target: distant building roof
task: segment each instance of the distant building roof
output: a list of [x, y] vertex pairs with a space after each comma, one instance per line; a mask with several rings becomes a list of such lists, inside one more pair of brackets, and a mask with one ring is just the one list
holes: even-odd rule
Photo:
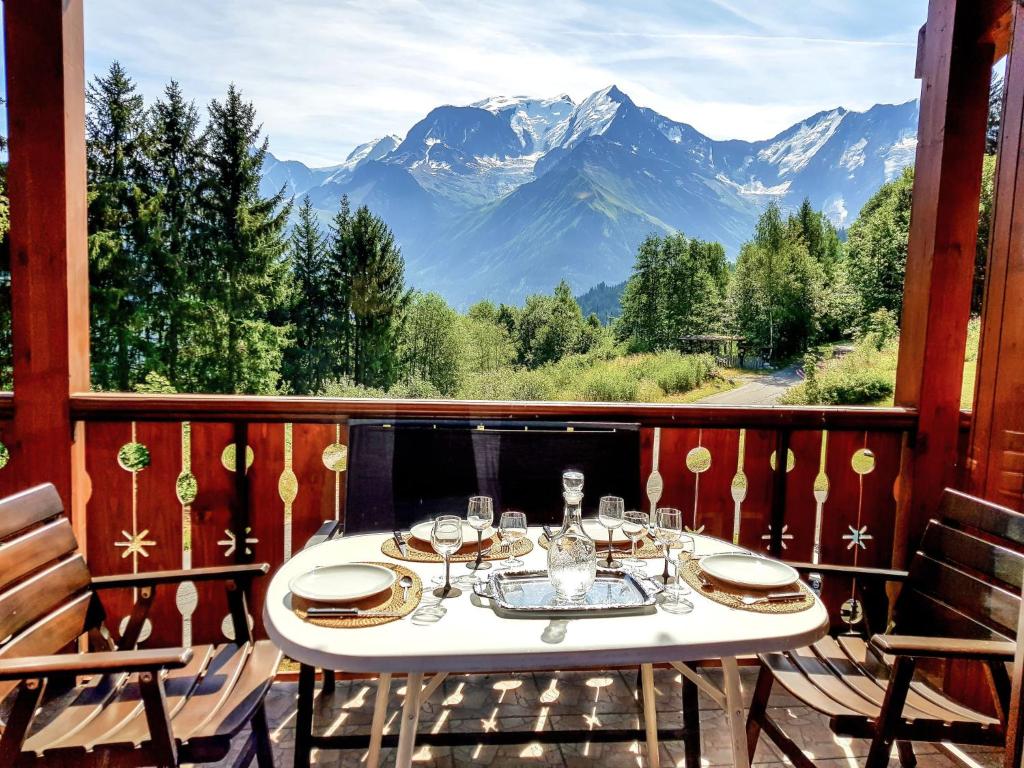
[[680, 337], [682, 341], [699, 341], [712, 342], [735, 341], [742, 341], [743, 337], [734, 335], [714, 334], [705, 334], [703, 335], [689, 335]]

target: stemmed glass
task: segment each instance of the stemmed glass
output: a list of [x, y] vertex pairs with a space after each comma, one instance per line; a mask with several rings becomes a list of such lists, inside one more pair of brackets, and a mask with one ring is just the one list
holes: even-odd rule
[[470, 526], [477, 532], [478, 540], [477, 557], [466, 564], [468, 569], [475, 570], [485, 570], [491, 568], [491, 562], [483, 560], [482, 534], [485, 529], [492, 525], [494, 519], [493, 502], [491, 498], [486, 496], [473, 496], [469, 499], [467, 515], [467, 520]]
[[436, 597], [443, 599], [458, 597], [462, 591], [452, 585], [450, 579], [450, 556], [461, 548], [463, 541], [462, 519], [454, 515], [444, 515], [436, 518], [431, 531], [431, 544], [435, 552], [444, 557], [445, 569], [445, 583], [434, 590], [432, 594]]
[[678, 544], [680, 551], [677, 560], [677, 572], [674, 593], [678, 596], [688, 595], [692, 592], [691, 588], [683, 581], [682, 574], [694, 556], [695, 548], [695, 540], [691, 535], [683, 534], [679, 537]]
[[524, 565], [523, 561], [514, 555], [515, 543], [527, 536], [527, 523], [525, 513], [516, 511], [506, 511], [501, 514], [499, 525], [500, 532], [503, 540], [509, 544], [512, 556], [505, 564], [510, 568], [518, 568]]
[[682, 533], [682, 514], [680, 510], [673, 508], [658, 508], [655, 513], [654, 528], [655, 537], [664, 548], [665, 564], [662, 581], [667, 586], [670, 582], [670, 561], [672, 545], [678, 541]]
[[598, 520], [608, 531], [608, 549], [606, 563], [606, 567], [610, 569], [622, 568], [622, 562], [613, 559], [613, 532], [624, 524], [624, 501], [621, 497], [609, 496], [603, 496], [599, 502]]
[[624, 515], [622, 527], [624, 533], [631, 542], [631, 552], [628, 562], [631, 567], [638, 569], [644, 564], [637, 556], [637, 543], [643, 538], [649, 527], [650, 519], [647, 513], [640, 511], [626, 511]]
[[666, 598], [661, 604], [662, 608], [670, 613], [683, 614], [691, 612], [694, 607], [692, 602], [683, 597], [692, 593], [691, 589], [683, 582], [682, 573], [694, 555], [694, 549], [695, 543], [693, 537], [685, 534], [680, 534], [677, 542], [681, 549], [677, 562], [676, 578], [672, 587], [666, 586]]

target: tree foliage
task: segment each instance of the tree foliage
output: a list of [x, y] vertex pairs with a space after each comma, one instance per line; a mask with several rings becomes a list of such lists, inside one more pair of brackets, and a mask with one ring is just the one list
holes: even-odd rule
[[750, 344], [761, 350], [766, 358], [773, 359], [801, 351], [816, 332], [815, 308], [823, 278], [823, 268], [811, 255], [806, 244], [795, 229], [786, 225], [777, 204], [772, 201], [759, 219], [753, 240], [743, 246], [737, 261], [731, 292], [732, 313], [737, 328]]
[[418, 379], [428, 381], [441, 395], [452, 396], [460, 383], [461, 343], [458, 313], [450, 307], [441, 296], [435, 293], [416, 293], [412, 294], [407, 313], [403, 345], [403, 359], [406, 382], [411, 383]]
[[289, 262], [292, 270], [293, 291], [289, 303], [289, 317], [293, 332], [293, 343], [285, 351], [283, 374], [290, 387], [296, 392], [315, 392], [339, 372], [334, 370], [338, 344], [333, 332], [336, 326], [334, 314], [339, 308], [334, 303], [333, 283], [328, 256], [328, 242], [317, 222], [310, 198], [306, 195], [298, 211], [298, 218], [291, 235]]
[[191, 351], [192, 380], [201, 391], [274, 392], [281, 388], [280, 374], [283, 351], [290, 340], [286, 309], [290, 293], [289, 269], [286, 257], [288, 242], [285, 232], [290, 206], [282, 191], [266, 199], [259, 193], [260, 173], [267, 150], [252, 104], [245, 101], [237, 88], [231, 84], [224, 100], [210, 102], [202, 183], [199, 198], [199, 255], [195, 288], [205, 310], [197, 315], [193, 324], [195, 334]]
[[718, 331], [723, 324], [724, 305], [729, 277], [724, 248], [718, 243], [686, 238], [681, 232], [664, 237], [651, 235], [642, 242], [637, 252], [632, 272], [622, 295], [622, 314], [616, 326], [616, 334], [635, 351], [642, 352], [678, 348], [682, 336]]

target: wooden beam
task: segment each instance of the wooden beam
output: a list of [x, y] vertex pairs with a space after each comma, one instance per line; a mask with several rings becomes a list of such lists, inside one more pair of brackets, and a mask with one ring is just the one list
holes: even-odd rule
[[1018, 625], [1017, 636], [1017, 648], [1013, 668], [1013, 677], [1008, 722], [1007, 742], [1005, 752], [1004, 768], [1019, 768], [1024, 762], [1024, 603], [1022, 603]]
[[4, 23], [9, 134], [10, 257], [11, 261], [14, 389], [14, 444], [11, 452], [18, 462], [19, 481], [26, 487], [48, 481], [55, 484], [84, 544], [85, 501], [84, 440], [74, 432], [70, 411], [70, 392], [89, 389], [88, 349], [89, 339], [86, 192], [83, 17], [81, 0], [7, 0], [4, 4]]
[[900, 484], [900, 513], [908, 541], [918, 540], [943, 488], [955, 482], [960, 397], [973, 273], [987, 113], [987, 98], [995, 47], [981, 39], [982, 14], [977, 5], [965, 0], [930, 0], [920, 64], [923, 77], [914, 187], [895, 398], [897, 405], [918, 408], [919, 422], [913, 453]]
[[970, 489], [976, 495], [1024, 511], [1024, 418], [1020, 394], [1024, 387], [1024, 156], [1021, 151], [1024, 138], [1024, 8], [1015, 2], [1012, 40], [1004, 83], [1004, 106], [993, 198], [993, 215], [976, 383], [974, 417], [969, 449]]
[[[290, 423], [303, 422], [324, 423], [343, 422], [350, 418], [393, 419], [467, 419], [606, 423], [627, 422], [647, 426], [813, 430], [842, 430], [899, 432], [915, 430], [917, 413], [912, 409], [821, 406], [796, 406], [776, 407], [673, 404], [376, 399], [329, 398], [292, 396], [204, 395], [152, 395], [133, 393], [75, 393], [70, 400], [73, 419], [106, 422], [140, 421], [175, 422], [186, 421]], [[3, 400], [0, 396], [0, 417], [3, 412]]]

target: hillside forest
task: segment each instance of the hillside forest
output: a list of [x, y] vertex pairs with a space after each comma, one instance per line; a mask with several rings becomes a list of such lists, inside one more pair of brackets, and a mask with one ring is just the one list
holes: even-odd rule
[[[546, 295], [532, 295], [520, 306], [479, 301], [460, 313], [436, 293], [423, 293], [406, 284], [403, 255], [384, 219], [342, 197], [329, 227], [322, 227], [309, 200], [259, 193], [261, 169], [268, 147], [254, 107], [233, 84], [201, 114], [173, 80], [154, 104], [146, 105], [130, 75], [116, 62], [88, 85], [87, 140], [92, 382], [97, 390], [533, 400], [683, 401], [727, 385], [720, 363], [708, 353], [690, 354], [683, 338], [711, 334], [733, 335], [752, 358], [776, 365], [803, 359], [809, 380], [790, 395], [791, 402], [882, 402], [891, 393], [893, 368], [876, 357], [896, 359], [914, 170], [909, 169], [877, 191], [846, 231], [840, 232], [807, 201], [791, 212], [770, 201], [733, 265], [721, 244], [679, 234], [649, 236], [637, 246], [631, 275], [623, 287], [600, 285], [581, 298], [599, 311], [585, 316], [566, 281]], [[0, 386], [11, 387], [7, 201], [0, 185], [0, 360]], [[973, 311], [980, 309], [994, 162], [992, 155], [985, 161]], [[825, 365], [831, 343], [852, 340], [856, 351], [845, 365]]]

